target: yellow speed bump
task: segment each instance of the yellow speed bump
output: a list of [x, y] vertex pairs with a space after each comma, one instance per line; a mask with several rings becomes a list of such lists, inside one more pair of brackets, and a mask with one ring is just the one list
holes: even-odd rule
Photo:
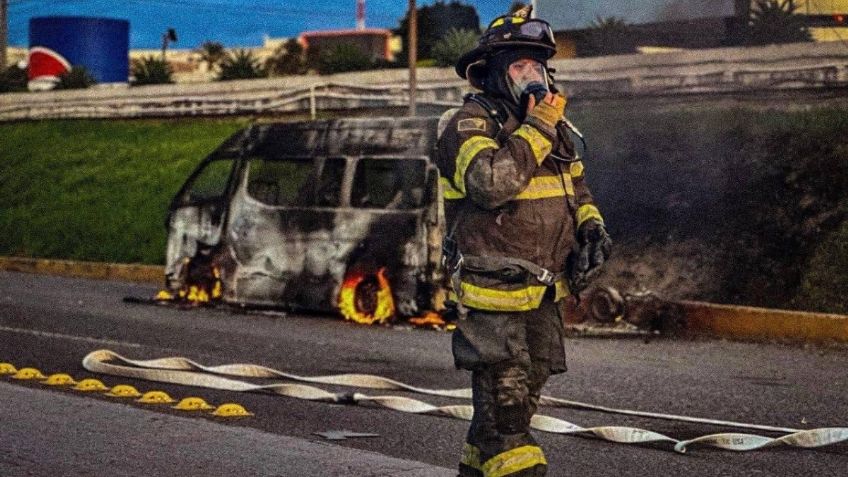
[[134, 387], [130, 385], [115, 385], [109, 392], [105, 393], [107, 396], [125, 398], [133, 398], [142, 396], [142, 394]]
[[188, 397], [183, 399], [176, 405], [171, 408], [186, 411], [192, 411], [207, 410], [214, 409], [214, 407], [201, 398], [197, 397]]
[[176, 402], [168, 394], [162, 391], [148, 391], [141, 396], [141, 398], [137, 399], [136, 402], [150, 404], [164, 404]]
[[42, 381], [42, 384], [53, 386], [70, 386], [78, 383], [69, 375], [64, 373], [57, 373], [49, 376], [46, 380]]
[[18, 373], [16, 367], [10, 363], [2, 362], [0, 362], [0, 375], [5, 375]]
[[103, 382], [99, 380], [90, 378], [88, 379], [83, 379], [75, 386], [72, 389], [83, 392], [95, 392], [106, 391], [110, 388], [106, 387]]
[[15, 373], [12, 377], [13, 379], [24, 380], [42, 380], [47, 378], [37, 369], [35, 368], [22, 368]]
[[227, 403], [219, 406], [212, 414], [216, 416], [223, 417], [236, 417], [253, 416], [254, 414], [250, 413], [242, 406], [238, 404], [232, 403]]

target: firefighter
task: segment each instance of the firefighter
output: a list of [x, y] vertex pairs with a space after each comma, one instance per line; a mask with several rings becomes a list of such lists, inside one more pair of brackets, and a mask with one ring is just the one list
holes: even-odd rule
[[529, 431], [530, 421], [539, 403], [540, 392], [550, 375], [566, 371], [561, 300], [578, 287], [608, 258], [611, 245], [602, 217], [586, 185], [582, 162], [577, 158], [564, 115], [566, 99], [556, 91], [546, 61], [555, 54], [555, 40], [547, 22], [529, 17], [529, 7], [493, 21], [480, 39], [477, 47], [458, 60], [456, 73], [482, 92], [466, 96], [464, 105], [447, 121], [435, 154], [444, 194], [447, 223], [444, 257], [452, 283], [450, 301], [460, 315], [451, 345], [456, 366], [471, 371], [474, 414], [458, 466], [462, 476], [544, 476], [548, 463]]

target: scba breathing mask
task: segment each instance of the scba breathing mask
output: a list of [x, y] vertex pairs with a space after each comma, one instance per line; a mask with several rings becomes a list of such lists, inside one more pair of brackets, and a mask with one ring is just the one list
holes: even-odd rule
[[539, 104], [551, 90], [548, 79], [548, 71], [544, 65], [536, 61], [529, 60], [527, 61], [521, 61], [511, 64], [507, 72], [507, 80], [513, 97], [516, 103], [519, 104], [522, 110], [527, 109], [531, 95], [535, 100], [535, 104]]

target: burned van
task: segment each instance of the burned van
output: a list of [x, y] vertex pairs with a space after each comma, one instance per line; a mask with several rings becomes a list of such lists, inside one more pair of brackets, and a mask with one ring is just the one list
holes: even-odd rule
[[388, 118], [380, 119], [350, 119], [253, 125], [235, 134], [201, 162], [173, 199], [167, 219], [166, 293], [177, 299], [221, 300], [227, 304], [343, 313], [346, 318], [369, 323], [385, 321], [394, 315], [414, 316], [432, 308], [441, 283], [440, 248], [445, 219], [439, 205], [438, 170], [430, 158], [436, 139], [437, 118]]

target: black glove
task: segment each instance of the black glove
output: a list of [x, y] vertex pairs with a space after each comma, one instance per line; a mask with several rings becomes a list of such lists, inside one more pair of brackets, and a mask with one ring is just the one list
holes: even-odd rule
[[601, 221], [594, 219], [589, 219], [580, 226], [577, 232], [578, 248], [569, 258], [568, 270], [571, 291], [574, 295], [586, 288], [591, 279], [599, 270], [601, 265], [609, 258], [612, 246], [612, 241]]

